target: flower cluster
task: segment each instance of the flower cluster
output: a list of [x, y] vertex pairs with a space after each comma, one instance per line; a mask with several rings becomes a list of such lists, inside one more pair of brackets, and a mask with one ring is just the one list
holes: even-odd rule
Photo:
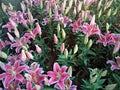
[[[94, 0], [62, 0], [23, 0], [20, 4], [22, 10], [15, 11], [13, 6], [10, 3], [8, 6], [2, 3], [2, 9], [7, 18], [3, 22], [0, 29], [3, 35], [0, 38], [0, 67], [3, 71], [0, 72], [0, 79], [3, 85], [2, 89], [9, 90], [46, 90], [46, 88], [54, 88], [58, 90], [78, 90], [82, 87], [78, 87], [80, 79], [77, 82], [73, 81], [79, 79], [79, 73], [88, 71], [89, 65], [91, 68], [93, 64], [89, 63], [93, 56], [96, 57], [98, 53], [96, 49], [97, 49], [98, 43], [102, 43], [104, 47], [114, 46], [113, 53], [114, 55], [118, 53], [120, 48], [120, 34], [112, 32], [108, 23], [106, 23], [110, 16], [112, 15], [116, 15], [117, 11], [113, 13], [110, 8], [112, 1], [106, 0], [105, 1], [101, 0], [100, 1]], [[111, 64], [111, 70], [116, 70], [114, 69], [120, 70], [120, 56], [116, 57], [117, 63], [113, 62], [114, 61], [108, 59], [107, 64]], [[106, 24], [106, 31], [104, 31], [104, 25], [100, 22], [105, 18], [107, 19], [102, 23]], [[95, 78], [100, 76], [94, 73], [91, 78], [95, 76]], [[95, 88], [90, 89], [88, 85], [87, 90], [98, 90]], [[72, 76], [72, 71], [75, 71], [74, 76]], [[90, 81], [90, 86], [92, 82], [97, 81], [97, 78], [95, 81]], [[91, 8], [96, 7], [97, 5], [97, 9], [95, 8], [92, 10]], [[101, 16], [105, 13], [106, 15]], [[107, 12], [108, 8], [110, 10]], [[97, 47], [92, 47], [92, 45]], [[97, 85], [100, 87], [102, 86]], [[97, 10], [97, 14], [96, 13]]]

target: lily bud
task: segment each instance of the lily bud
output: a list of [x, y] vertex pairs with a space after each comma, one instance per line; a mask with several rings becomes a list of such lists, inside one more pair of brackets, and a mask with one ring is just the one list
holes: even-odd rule
[[34, 20], [32, 15], [29, 9], [28, 10], [28, 17], [31, 23], [33, 20]]
[[60, 31], [60, 23], [59, 25], [58, 23], [57, 28], [58, 34]]
[[88, 48], [92, 48], [91, 47], [93, 43], [91, 38], [88, 43]]
[[73, 14], [75, 17], [77, 13], [76, 7], [74, 7]]
[[114, 16], [114, 14], [115, 16], [118, 10], [118, 8], [116, 8], [112, 15]]
[[26, 61], [27, 57], [26, 58], [25, 50], [22, 50], [21, 55], [21, 59], [23, 62]]
[[65, 58], [68, 58], [68, 50], [66, 48], [64, 52]]
[[66, 7], [65, 11], [65, 15], [68, 14], [68, 13], [70, 9], [70, 7]]
[[36, 23], [36, 27], [33, 31], [33, 33], [36, 37], [37, 34], [41, 35], [42, 33], [41, 28], [38, 22]]
[[40, 6], [42, 10], [43, 7], [43, 0], [40, 0]]
[[111, 14], [111, 8], [110, 8], [107, 14], [107, 16], [108, 18]]
[[77, 7], [77, 12], [79, 13], [82, 7], [82, 3], [84, 2], [79, 1], [79, 3]]
[[51, 19], [52, 15], [52, 11], [50, 7], [49, 9], [49, 16]]
[[66, 34], [63, 28], [62, 31], [62, 38], [65, 39], [66, 38]]
[[94, 25], [95, 23], [95, 16], [94, 14], [90, 23], [90, 25]]
[[98, 7], [96, 8], [100, 9], [101, 5], [103, 0], [100, 0], [98, 4]]
[[8, 37], [12, 43], [14, 40], [15, 40], [13, 36], [8, 32], [7, 33]]
[[106, 23], [106, 31], [108, 31], [110, 26], [108, 25], [110, 24]]
[[15, 34], [18, 39], [20, 36], [19, 32], [17, 28], [15, 28], [14, 33]]
[[78, 45], [76, 44], [74, 48], [74, 54], [76, 54], [78, 50]]
[[73, 4], [73, 0], [69, 0], [69, 8], [71, 8]]
[[14, 22], [16, 21], [13, 21], [10, 17], [9, 20], [10, 24], [14, 27], [12, 28], [16, 28], [17, 26], [18, 25]]
[[68, 69], [68, 74], [69, 72], [70, 77], [72, 77], [72, 67], [71, 65]]
[[10, 10], [13, 10], [13, 6], [10, 2], [9, 5]]
[[37, 53], [41, 53], [42, 52], [41, 48], [37, 45], [35, 45]]
[[87, 33], [84, 39], [84, 44], [87, 44], [88, 42], [88, 36]]
[[26, 51], [26, 55], [29, 59], [33, 59], [33, 56], [30, 52]]
[[99, 11], [98, 17], [99, 19], [102, 13], [102, 9]]
[[26, 7], [24, 1], [23, 1], [20, 3], [22, 11], [25, 12], [26, 11]]
[[7, 11], [8, 7], [9, 6], [6, 6], [3, 2], [1, 5], [2, 7], [2, 9], [5, 13]]
[[75, 5], [76, 7], [77, 1], [77, 0], [74, 0]]
[[58, 43], [58, 39], [55, 33], [54, 36], [54, 43], [57, 44]]
[[0, 51], [0, 57], [6, 59], [8, 58], [6, 57], [8, 57], [6, 53], [2, 51]]
[[64, 0], [61, 7], [62, 7], [62, 12], [64, 12], [66, 5], [66, 1], [68, 0]]
[[65, 48], [65, 44], [63, 42], [60, 48], [61, 53], [63, 53]]

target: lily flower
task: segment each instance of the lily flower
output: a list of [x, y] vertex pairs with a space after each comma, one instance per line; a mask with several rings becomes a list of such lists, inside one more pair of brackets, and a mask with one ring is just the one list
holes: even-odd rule
[[54, 71], [48, 71], [47, 73], [50, 78], [49, 82], [50, 86], [52, 84], [58, 83], [56, 84], [61, 88], [59, 89], [64, 90], [64, 80], [69, 77], [69, 75], [66, 71], [67, 67], [65, 66], [64, 66], [60, 68], [59, 64], [58, 63], [54, 63], [53, 70]]
[[20, 62], [18, 61], [16, 61], [13, 66], [9, 63], [5, 65], [5, 71], [7, 72], [0, 74], [0, 80], [3, 80], [3, 84], [6, 89], [13, 80], [17, 80], [23, 83], [24, 79], [24, 78], [20, 73], [23, 71], [28, 69], [28, 66], [24, 65], [20, 66]]
[[103, 43], [104, 47], [105, 46], [108, 44], [114, 44], [115, 42], [114, 38], [114, 34], [111, 33], [111, 35], [108, 31], [107, 33], [104, 34], [106, 35], [100, 34], [99, 37], [100, 39], [95, 42], [98, 43]]
[[111, 64], [111, 69], [112, 71], [116, 69], [119, 70], [120, 70], [120, 57], [118, 56], [116, 57], [114, 58], [116, 58], [116, 62], [112, 61], [113, 60], [109, 60], [108, 59], [107, 64]]
[[117, 53], [119, 51], [120, 47], [120, 34], [115, 34], [114, 37], [115, 40], [113, 53]]

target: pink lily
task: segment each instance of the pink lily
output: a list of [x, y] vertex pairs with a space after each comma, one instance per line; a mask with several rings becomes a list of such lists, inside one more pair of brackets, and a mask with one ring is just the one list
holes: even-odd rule
[[65, 28], [67, 24], [68, 23], [73, 21], [66, 16], [64, 16], [62, 20], [61, 21], [61, 22], [64, 26]]
[[64, 66], [60, 68], [59, 64], [58, 63], [54, 63], [53, 70], [54, 71], [48, 71], [47, 73], [50, 78], [49, 83], [51, 84], [49, 85], [56, 83], [57, 83], [57, 84], [60, 88], [62, 90], [66, 89], [64, 87], [64, 80], [69, 77], [69, 75], [66, 71], [67, 67], [65, 66]]
[[114, 34], [111, 33], [111, 35], [108, 31], [107, 33], [104, 34], [106, 35], [101, 34], [99, 35], [100, 39], [95, 42], [98, 43], [103, 43], [104, 47], [105, 46], [108, 44], [114, 44], [115, 42], [114, 38]]
[[119, 51], [120, 47], [120, 34], [115, 34], [114, 37], [115, 40], [113, 53], [117, 53]]
[[41, 48], [37, 45], [35, 45], [37, 53], [41, 53], [42, 52]]
[[112, 65], [111, 68], [112, 71], [116, 69], [119, 70], [120, 70], [120, 57], [118, 56], [114, 58], [116, 58], [116, 64], [114, 61], [110, 60], [107, 61], [107, 64], [111, 64]]
[[15, 49], [16, 51], [17, 54], [23, 46], [26, 47], [27, 47], [27, 43], [31, 43], [31, 42], [28, 38], [24, 37], [19, 38], [21, 39], [17, 39], [16, 38], [15, 43], [11, 44], [11, 49], [13, 47], [17, 48]]
[[[66, 88], [61, 90], [77, 90], [77, 86], [76, 85], [72, 85], [72, 81], [69, 79], [65, 79], [64, 84], [64, 88]], [[59, 90], [61, 89], [58, 85], [57, 83], [54, 87]]]
[[36, 37], [37, 34], [41, 35], [42, 33], [41, 28], [39, 24], [40, 23], [36, 23], [36, 27], [33, 31], [33, 33]]
[[91, 24], [85, 23], [83, 26], [82, 30], [81, 30], [83, 33], [88, 35], [88, 37], [91, 35], [98, 34], [96, 35], [100, 35], [100, 31], [99, 27], [95, 24]]
[[54, 36], [54, 43], [57, 44], [58, 43], [58, 39], [55, 33]]
[[[23, 83], [24, 80], [23, 76], [20, 74], [21, 72], [28, 69], [28, 66], [25, 65], [20, 66], [20, 62], [19, 61], [17, 61], [14, 63], [14, 66], [13, 66], [9, 63], [5, 65], [5, 70], [7, 72], [0, 74], [0, 79], [4, 79], [3, 82], [5, 88], [7, 88], [9, 85], [13, 80], [17, 80]], [[4, 78], [5, 78], [5, 79]]]
[[79, 19], [71, 24], [70, 25], [72, 28], [72, 32], [79, 31], [80, 31], [81, 27], [81, 24], [82, 22], [80, 18]]

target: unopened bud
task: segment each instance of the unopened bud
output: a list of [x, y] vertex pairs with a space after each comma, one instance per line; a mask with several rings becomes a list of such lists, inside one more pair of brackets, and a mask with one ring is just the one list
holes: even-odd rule
[[98, 4], [98, 7], [96, 8], [100, 9], [102, 2], [102, 0], [100, 0]]
[[20, 36], [19, 32], [17, 28], [15, 28], [14, 33], [15, 34], [18, 39]]
[[99, 11], [98, 17], [99, 19], [102, 13], [102, 9]]
[[14, 41], [14, 37], [8, 32], [7, 33], [8, 37], [12, 43]]
[[79, 3], [77, 7], [77, 12], [79, 13], [82, 7], [82, 2], [80, 0]]
[[40, 7], [42, 10], [43, 6], [43, 0], [40, 0]]
[[110, 24], [106, 23], [106, 31], [108, 31], [110, 26], [108, 25]]
[[66, 34], [63, 28], [62, 31], [62, 38], [65, 39], [66, 38]]
[[64, 14], [64, 12], [66, 5], [66, 1], [68, 0], [64, 0], [61, 7], [62, 7], [62, 11]]
[[74, 54], [76, 54], [78, 50], [78, 45], [76, 44], [74, 48]]
[[70, 77], [72, 77], [72, 67], [71, 65], [68, 69], [68, 74], [69, 72]]
[[74, 0], [75, 5], [76, 7], [77, 1], [77, 0]]
[[31, 23], [33, 21], [33, 17], [30, 11], [30, 9], [28, 9], [28, 17]]
[[6, 57], [8, 57], [6, 53], [2, 51], [0, 51], [0, 57], [6, 59], [8, 58]]
[[58, 22], [57, 29], [59, 33], [60, 31], [60, 24]]
[[113, 16], [117, 14], [118, 8], [116, 8], [112, 15], [113, 15]]
[[87, 33], [84, 39], [84, 44], [87, 44], [88, 42], [88, 36]]
[[107, 14], [107, 16], [108, 18], [111, 14], [111, 8], [110, 8]]
[[71, 8], [73, 4], [73, 0], [69, 0], [69, 8]]
[[63, 42], [60, 48], [61, 53], [63, 53], [65, 48], [65, 44]]
[[41, 53], [42, 52], [41, 48], [37, 45], [35, 45], [37, 53]]
[[58, 43], [58, 39], [55, 33], [54, 36], [54, 43], [57, 44]]
[[65, 11], [65, 15], [68, 14], [68, 13], [70, 9], [70, 7], [66, 7]]
[[22, 11], [25, 12], [26, 11], [26, 7], [24, 1], [23, 1], [20, 3]]
[[52, 12], [50, 7], [49, 12], [49, 16], [51, 19], [52, 15]]
[[13, 10], [13, 6], [10, 2], [9, 5], [10, 10]]
[[92, 48], [91, 47], [93, 43], [91, 38], [88, 43], [88, 48]]
[[26, 61], [27, 57], [26, 58], [25, 50], [22, 50], [21, 55], [21, 59], [23, 62]]
[[2, 7], [2, 9], [5, 13], [7, 11], [8, 7], [9, 6], [6, 6], [3, 2], [1, 5]]
[[65, 58], [68, 58], [68, 50], [66, 48], [64, 51]]
[[73, 14], [75, 17], [77, 13], [76, 7], [74, 7]]
[[33, 59], [33, 56], [30, 52], [26, 51], [26, 55], [29, 59]]

